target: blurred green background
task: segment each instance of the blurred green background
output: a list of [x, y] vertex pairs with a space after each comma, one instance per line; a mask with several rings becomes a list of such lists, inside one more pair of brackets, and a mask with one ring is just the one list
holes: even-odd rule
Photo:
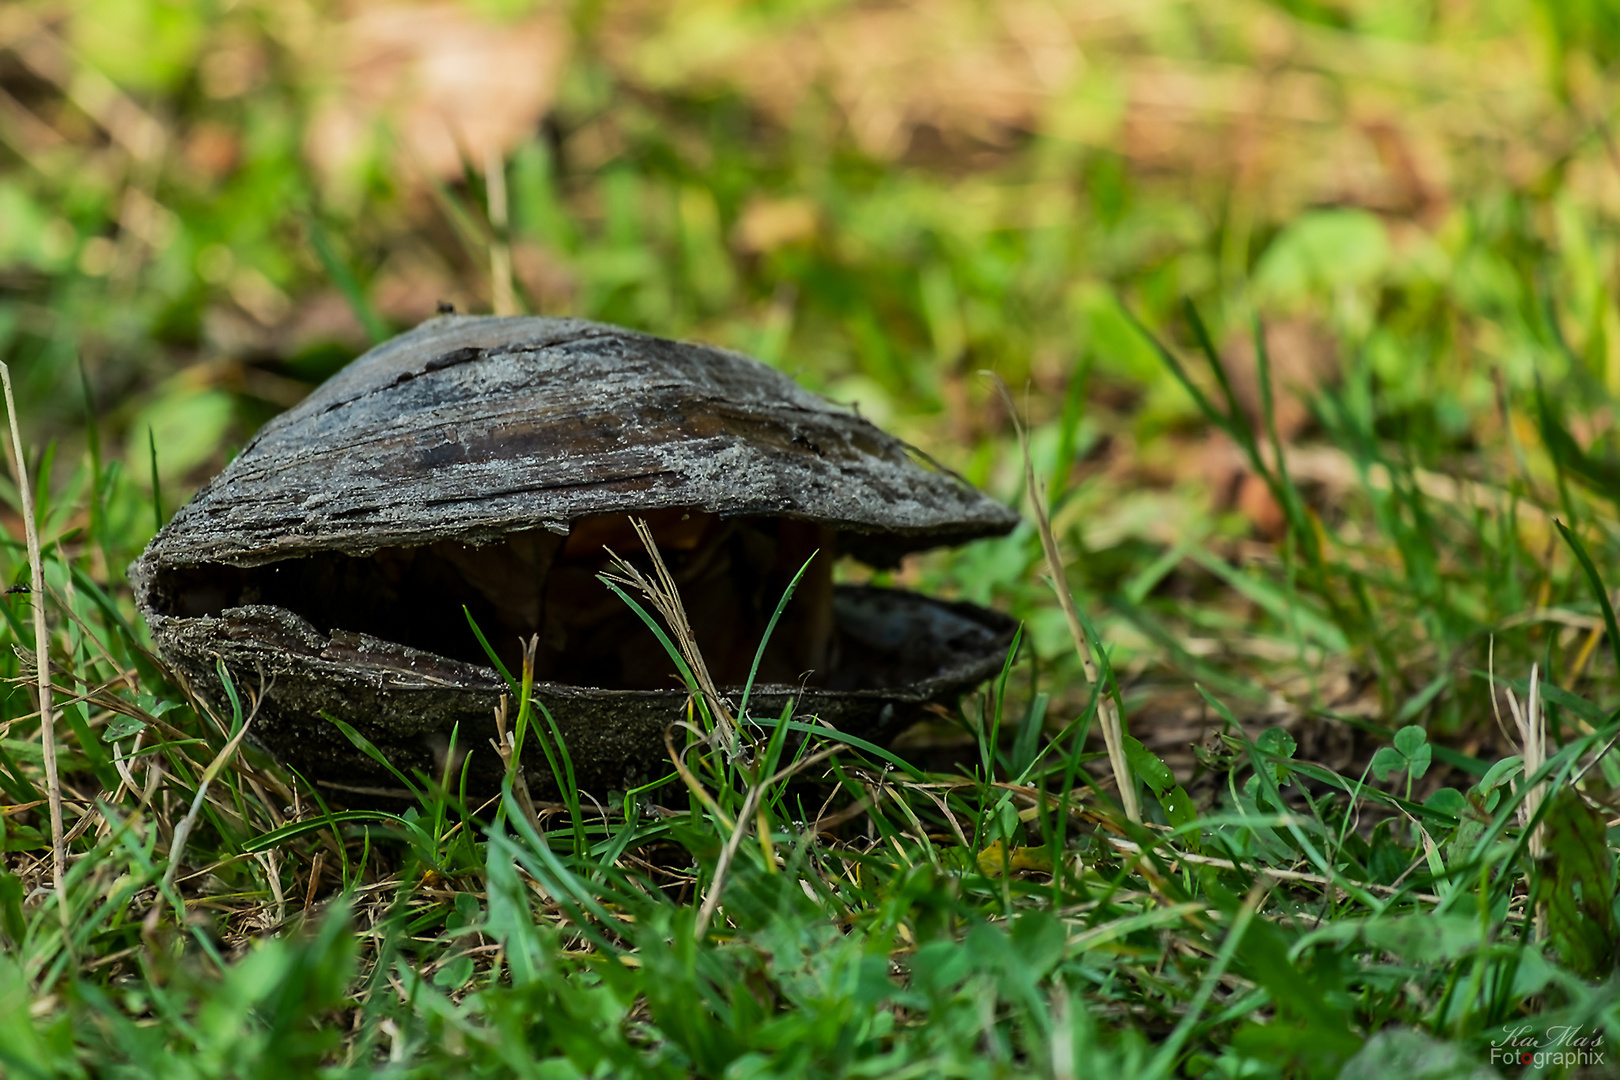
[[158, 432], [164, 478], [179, 481], [378, 336], [431, 315], [437, 302], [585, 316], [746, 349], [901, 426], [928, 426], [942, 455], [971, 464], [977, 438], [1001, 429], [977, 370], [1032, 384], [1035, 413], [1059, 411], [1068, 378], [1086, 359], [1096, 362], [1095, 396], [1131, 414], [1130, 436], [1149, 442], [1192, 410], [1118, 314], [1116, 294], [1157, 327], [1190, 295], [1221, 334], [1255, 310], [1314, 323], [1306, 345], [1365, 358], [1390, 419], [1456, 438], [1493, 407], [1493, 377], [1518, 390], [1534, 376], [1620, 385], [1620, 315], [1612, 298], [1620, 172], [1611, 124], [1620, 9], [1597, 1], [1191, 3], [973, 2], [349, 3], [92, 0], [8, 3], [0, 17], [0, 332], [36, 432], [54, 435], [83, 423], [82, 362], [94, 415], [144, 448], [146, 426]]
[[[78, 462], [93, 432], [128, 484], [153, 487], [169, 512], [255, 429], [372, 342], [453, 304], [460, 310], [578, 315], [743, 349], [874, 418], [1009, 501], [1022, 486], [1010, 423], [983, 371], [1001, 374], [1030, 413], [1038, 473], [1049, 478], [1079, 587], [1164, 608], [1182, 665], [1227, 647], [1231, 630], [1279, 607], [1247, 593], [1245, 611], [1187, 616], [1178, 598], [1220, 568], [1171, 576], [1200, 544], [1242, 563], [1283, 537], [1281, 510], [1226, 437], [1212, 431], [1125, 312], [1183, 350], [1192, 344], [1180, 301], [1196, 302], [1250, 412], [1260, 409], [1248, 320], [1265, 316], [1289, 469], [1325, 523], [1378, 476], [1301, 401], [1325, 393], [1361, 439], [1386, 440], [1407, 484], [1463, 512], [1553, 485], [1531, 390], [1540, 379], [1594, 461], [1614, 450], [1612, 394], [1620, 385], [1619, 149], [1614, 131], [1620, 8], [1600, 0], [1284, 0], [1214, 3], [924, 0], [902, 4], [815, 0], [570, 3], [252, 0], [14, 0], [0, 9], [0, 353], [18, 375], [26, 442]], [[1349, 524], [1340, 554], [1428, 610], [1413, 616], [1414, 652], [1386, 659], [1385, 706], [1427, 682], [1476, 631], [1532, 605], [1522, 588], [1467, 590], [1478, 564], [1418, 574], [1405, 548]], [[1011, 606], [1027, 616], [1039, 655], [1069, 652], [1061, 618], [1028, 572], [1039, 550], [1027, 529], [998, 545], [906, 566], [903, 578]], [[1123, 665], [1168, 647], [1143, 607], [1103, 627]], [[1367, 609], [1362, 636], [1322, 632], [1326, 652], [1377, 653], [1382, 612]], [[70, 539], [91, 501], [58, 498], [48, 535]], [[1507, 556], [1543, 549], [1547, 518], [1523, 514]], [[137, 549], [152, 526], [138, 502], [109, 500]], [[1291, 616], [1273, 621], [1277, 642], [1245, 645], [1263, 662], [1300, 639]]]

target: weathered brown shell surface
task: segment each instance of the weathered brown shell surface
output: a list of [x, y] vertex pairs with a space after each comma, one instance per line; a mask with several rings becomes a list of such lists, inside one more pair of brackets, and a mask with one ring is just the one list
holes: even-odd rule
[[255, 739], [304, 774], [337, 790], [397, 786], [321, 714], [353, 723], [402, 769], [441, 770], [453, 726], [476, 779], [496, 775], [487, 739], [502, 685], [466, 629], [463, 603], [510, 657], [519, 631], [548, 639], [537, 695], [554, 713], [586, 788], [621, 791], [667, 772], [662, 735], [687, 695], [645, 660], [650, 638], [594, 580], [600, 545], [626, 513], [654, 519], [705, 647], [722, 654], [715, 677], [739, 683], [782, 585], [812, 549], [823, 550], [766, 665], [756, 711], [778, 712], [794, 696], [800, 710], [864, 737], [886, 737], [927, 707], [981, 681], [1003, 660], [1013, 623], [989, 610], [894, 591], [831, 585], [829, 548], [884, 566], [910, 551], [1007, 532], [1017, 517], [950, 473], [918, 465], [902, 443], [742, 355], [575, 320], [444, 317], [373, 349], [265, 429], [163, 529], [130, 572], [160, 653], [206, 697], [219, 698], [218, 659], [247, 690], [263, 689]]
[[856, 546], [871, 559], [890, 562], [904, 552], [1006, 532], [1017, 518], [950, 474], [916, 467], [900, 442], [747, 356], [581, 321], [556, 319], [447, 317], [436, 319], [371, 351], [258, 433], [234, 462], [178, 513], [161, 538], [163, 562], [253, 565], [322, 550], [361, 552], [451, 538], [470, 543], [540, 526], [562, 534], [581, 516], [691, 506], [722, 516], [769, 514], [813, 520], [872, 541]]

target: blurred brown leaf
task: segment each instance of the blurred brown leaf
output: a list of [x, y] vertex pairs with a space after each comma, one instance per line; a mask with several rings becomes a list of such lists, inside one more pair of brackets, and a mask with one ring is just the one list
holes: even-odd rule
[[[1533, 76], [1539, 62], [1527, 41], [1495, 40], [1481, 44], [1404, 42], [1332, 32], [1269, 8], [1063, 0], [1011, 0], [991, 5], [968, 0], [855, 0], [805, 14], [765, 15], [743, 6], [672, 0], [636, 0], [611, 6], [600, 27], [603, 56], [623, 79], [657, 93], [723, 86], [736, 91], [773, 122], [790, 128], [830, 102], [861, 149], [875, 157], [974, 166], [985, 149], [1000, 152], [1031, 132], [1120, 152], [1137, 168], [1187, 177], [1194, 189], [1220, 175], [1233, 184], [1241, 215], [1281, 221], [1309, 206], [1356, 205], [1434, 225], [1445, 214], [1450, 177], [1483, 166], [1501, 169], [1500, 152], [1525, 159], [1513, 172], [1531, 176], [1567, 151], [1556, 103]], [[1204, 56], [1167, 42], [1220, 42]]]
[[[1266, 321], [1264, 329], [1267, 356], [1269, 364], [1274, 419], [1280, 440], [1286, 445], [1302, 435], [1311, 421], [1309, 401], [1319, 389], [1334, 382], [1340, 371], [1337, 340], [1328, 327], [1310, 318], [1298, 317]], [[1263, 431], [1262, 397], [1254, 338], [1250, 331], [1231, 334], [1221, 353], [1234, 393], [1256, 432]]]
[[858, 4], [806, 19], [767, 36], [733, 33], [715, 23], [713, 12], [696, 6], [624, 5], [612, 17], [607, 38], [612, 59], [647, 85], [665, 86], [704, 81], [735, 84], [778, 122], [789, 122], [813, 91], [828, 91], [847, 117], [857, 142], [873, 156], [892, 158], [907, 152], [913, 132], [922, 127], [999, 144], [1011, 129], [1032, 130], [1047, 95], [1065, 86], [1081, 60], [1067, 22], [1057, 7], [1042, 0], [983, 5], [957, 0], [921, 0], [903, 5]]
[[411, 327], [433, 316], [441, 303], [447, 303], [464, 312], [474, 310], [479, 298], [475, 290], [470, 290], [467, 280], [430, 248], [414, 245], [406, 250], [396, 251], [378, 271], [371, 285], [370, 298], [377, 312], [395, 326]]
[[[1286, 447], [1305, 434], [1311, 422], [1310, 399], [1339, 376], [1338, 346], [1327, 326], [1303, 317], [1269, 321], [1264, 328], [1272, 395], [1272, 415], [1280, 442]], [[1287, 520], [1266, 482], [1252, 472], [1236, 446], [1223, 433], [1211, 432], [1201, 462], [1220, 505], [1237, 510], [1247, 518], [1257, 535], [1273, 541], [1282, 538]], [[1252, 334], [1234, 332], [1225, 343], [1222, 359], [1235, 396], [1249, 423], [1254, 427], [1268, 461], [1272, 455], [1264, 433], [1264, 413], [1256, 351]]]
[[236, 168], [241, 156], [240, 138], [235, 130], [217, 122], [205, 121], [196, 125], [186, 137], [183, 147], [184, 160], [192, 175], [206, 185], [212, 185], [226, 176]]
[[525, 295], [539, 313], [547, 314], [571, 311], [578, 288], [577, 279], [566, 263], [549, 250], [532, 241], [518, 240], [512, 244], [512, 258], [514, 274]]
[[406, 159], [404, 163], [443, 179], [460, 177], [464, 158], [479, 167], [491, 153], [503, 156], [532, 135], [552, 102], [570, 44], [567, 25], [559, 13], [545, 10], [510, 23], [485, 20], [461, 5], [449, 3], [408, 4], [394, 0], [354, 3], [348, 18], [334, 29], [329, 48], [330, 68], [321, 75], [325, 91], [308, 130], [305, 146], [309, 158], [328, 178], [353, 165], [382, 126], [391, 131]]
[[748, 254], [763, 254], [792, 243], [812, 238], [818, 229], [816, 206], [806, 198], [771, 199], [755, 197], [745, 205], [733, 232], [733, 242], [737, 249]]

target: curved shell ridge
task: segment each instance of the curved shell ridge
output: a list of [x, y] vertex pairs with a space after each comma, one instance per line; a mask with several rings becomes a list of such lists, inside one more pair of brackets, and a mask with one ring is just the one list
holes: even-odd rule
[[269, 422], [159, 535], [172, 557], [189, 560], [205, 551], [228, 561], [257, 561], [317, 548], [352, 550], [541, 527], [566, 531], [566, 522], [589, 514], [635, 512], [678, 504], [724, 515], [771, 513], [804, 518], [865, 534], [961, 539], [1008, 530], [1018, 517], [927, 457], [849, 410], [823, 400], [773, 368], [738, 353], [575, 320], [455, 317], [431, 321], [363, 356], [296, 407]]

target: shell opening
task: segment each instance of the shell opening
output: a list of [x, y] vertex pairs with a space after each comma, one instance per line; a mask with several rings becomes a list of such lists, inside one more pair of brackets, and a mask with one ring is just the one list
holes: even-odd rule
[[[331, 551], [250, 567], [211, 564], [158, 570], [152, 594], [159, 614], [187, 618], [217, 617], [234, 608], [265, 604], [290, 610], [326, 636], [345, 630], [472, 664], [487, 665], [487, 657], [468, 622], [468, 613], [510, 669], [516, 670], [523, 640], [538, 634], [537, 680], [610, 689], [670, 689], [676, 671], [660, 643], [635, 614], [596, 578], [609, 564], [609, 550], [646, 569], [651, 564], [623, 514], [581, 518], [566, 537], [541, 530], [519, 532], [479, 547], [446, 540], [426, 546], [385, 548], [360, 557]], [[703, 655], [716, 679], [725, 684], [745, 682], [763, 632], [782, 592], [802, 565], [815, 556], [768, 645], [758, 677], [766, 682], [823, 685], [837, 661], [831, 572], [836, 535], [823, 525], [777, 518], [727, 518], [678, 508], [645, 515], [675, 580]]]

